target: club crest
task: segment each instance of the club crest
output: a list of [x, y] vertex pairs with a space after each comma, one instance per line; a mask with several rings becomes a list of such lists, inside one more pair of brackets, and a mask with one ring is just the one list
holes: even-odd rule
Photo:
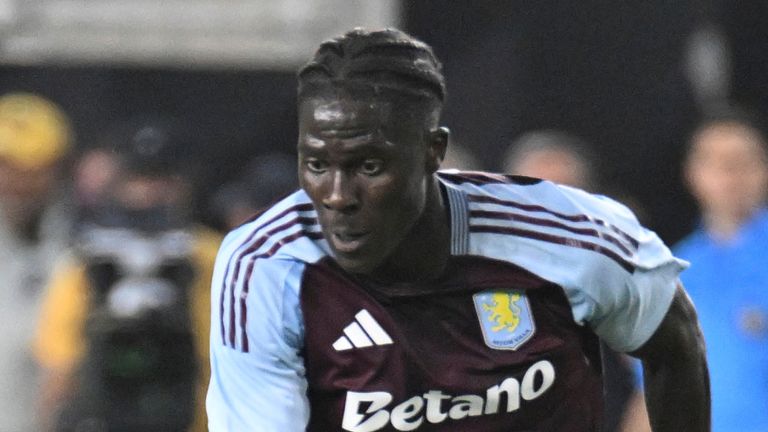
[[486, 344], [493, 349], [515, 350], [532, 337], [535, 331], [535, 327], [529, 303], [523, 291], [519, 290], [495, 290], [481, 292], [473, 296], [474, 303]]

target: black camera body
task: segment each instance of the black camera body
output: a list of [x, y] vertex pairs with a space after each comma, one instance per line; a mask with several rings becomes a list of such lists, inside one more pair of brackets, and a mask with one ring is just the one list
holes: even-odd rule
[[186, 431], [194, 418], [198, 364], [190, 314], [190, 286], [195, 274], [191, 257], [192, 238], [189, 232], [178, 229], [148, 232], [127, 228], [104, 227], [93, 224], [82, 229], [77, 246], [80, 257], [84, 260], [90, 288], [88, 314], [85, 326], [86, 354], [77, 374], [77, 390], [70, 406], [62, 413], [60, 430], [125, 432], [152, 431]]

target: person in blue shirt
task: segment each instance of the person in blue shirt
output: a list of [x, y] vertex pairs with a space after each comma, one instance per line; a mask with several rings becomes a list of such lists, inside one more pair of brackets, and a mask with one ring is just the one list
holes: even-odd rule
[[655, 432], [703, 432], [709, 430], [709, 394], [704, 348], [693, 308], [677, 278], [687, 264], [675, 258], [654, 233], [642, 227], [629, 209], [607, 198], [535, 178], [477, 172], [438, 170], [445, 154], [449, 132], [438, 124], [446, 92], [440, 64], [429, 46], [400, 31], [356, 29], [323, 44], [299, 74], [298, 190], [229, 234], [220, 248], [212, 283], [211, 379], [207, 401], [210, 431], [321, 432], [428, 431], [505, 432], [541, 431], [590, 432], [602, 430], [603, 388], [599, 341], [643, 359], [649, 411]]
[[701, 218], [699, 227], [675, 247], [678, 256], [691, 262], [691, 268], [682, 274], [682, 278], [697, 308], [708, 349], [708, 360], [711, 373], [713, 432], [735, 431], [752, 432], [768, 430], [768, 213], [765, 200], [768, 193], [768, 150], [762, 130], [755, 118], [729, 109], [706, 118], [692, 136], [685, 164], [686, 177], [691, 191], [700, 206]]

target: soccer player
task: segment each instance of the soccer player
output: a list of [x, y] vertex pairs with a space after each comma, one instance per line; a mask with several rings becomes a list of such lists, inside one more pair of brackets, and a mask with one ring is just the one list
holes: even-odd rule
[[228, 235], [221, 247], [213, 279], [211, 352], [212, 374], [207, 403], [210, 431], [529, 431], [598, 431], [602, 414], [602, 387], [598, 343], [600, 338], [616, 350], [634, 354], [643, 360], [649, 410], [655, 431], [706, 431], [709, 427], [708, 377], [703, 345], [694, 309], [677, 280], [686, 263], [675, 259], [655, 234], [639, 226], [631, 212], [611, 200], [537, 179], [472, 172], [437, 172], [448, 142], [448, 131], [438, 123], [446, 92], [440, 65], [429, 46], [397, 30], [369, 31], [357, 29], [321, 45], [312, 60], [299, 71], [299, 181], [303, 188]]

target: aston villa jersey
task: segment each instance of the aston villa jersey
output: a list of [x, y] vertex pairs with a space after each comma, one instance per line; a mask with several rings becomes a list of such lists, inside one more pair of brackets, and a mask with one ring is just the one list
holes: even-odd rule
[[339, 267], [321, 233], [313, 207], [303, 191], [290, 196], [253, 221], [232, 232], [222, 245], [214, 277], [211, 347], [212, 378], [208, 398], [210, 431], [366, 431], [597, 431], [602, 414], [602, 387], [598, 337], [620, 352], [639, 348], [659, 325], [672, 300], [678, 274], [686, 264], [674, 258], [655, 234], [641, 227], [628, 209], [606, 198], [543, 181], [481, 173], [451, 171], [438, 174], [451, 208], [451, 256], [446, 271], [439, 279], [425, 283], [386, 285], [348, 274]]

